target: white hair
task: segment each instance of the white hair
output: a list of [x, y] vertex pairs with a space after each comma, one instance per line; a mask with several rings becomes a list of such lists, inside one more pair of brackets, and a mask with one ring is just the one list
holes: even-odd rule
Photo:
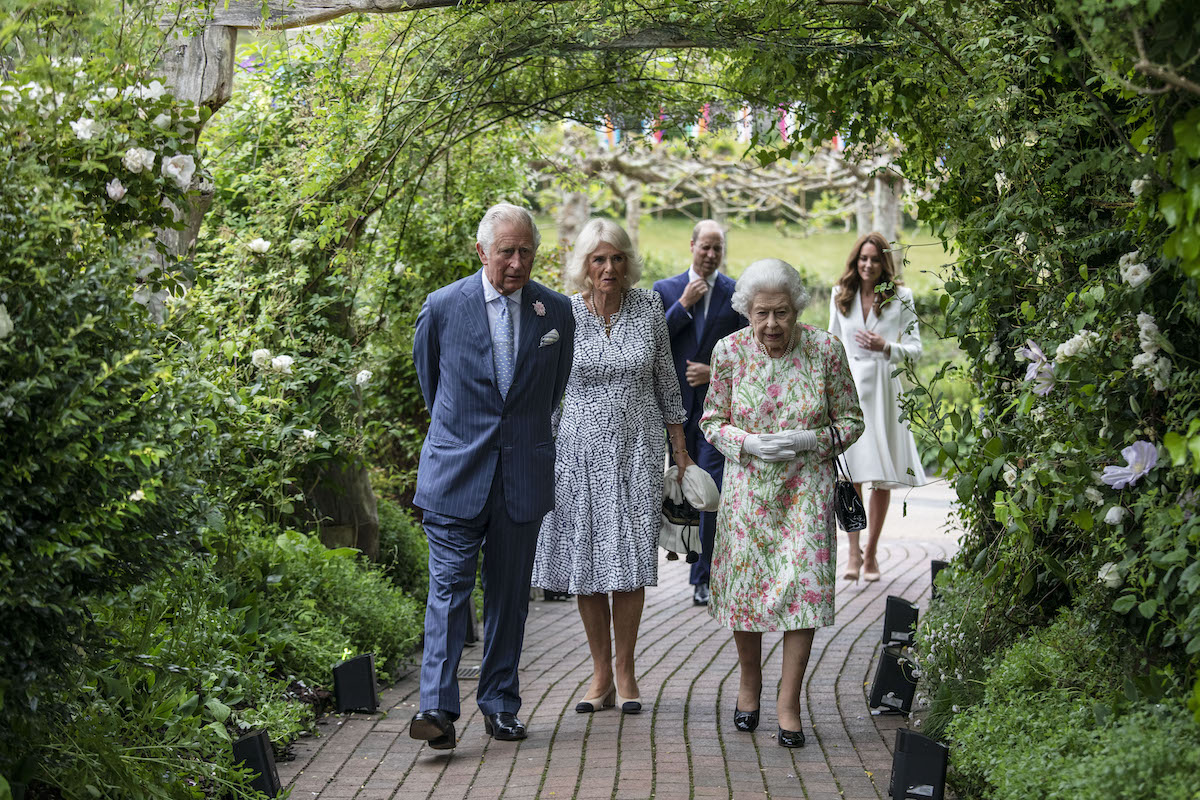
[[789, 295], [793, 309], [798, 317], [809, 302], [810, 297], [797, 270], [789, 264], [779, 259], [769, 258], [756, 261], [747, 267], [737, 281], [731, 303], [735, 311], [749, 318], [751, 306], [756, 295], [762, 292], [780, 291]]
[[588, 274], [588, 259], [601, 243], [608, 243], [626, 256], [626, 270], [623, 288], [628, 289], [635, 285], [642, 277], [643, 263], [626, 231], [619, 225], [607, 219], [593, 218], [586, 223], [578, 235], [564, 270], [564, 282], [569, 290], [581, 292], [591, 289], [591, 280]]
[[525, 208], [505, 202], [501, 202], [490, 207], [485, 213], [479, 224], [477, 231], [477, 242], [485, 252], [490, 251], [497, 223], [504, 223], [512, 225], [528, 225], [533, 237], [534, 250], [539, 249], [541, 237], [532, 214]]

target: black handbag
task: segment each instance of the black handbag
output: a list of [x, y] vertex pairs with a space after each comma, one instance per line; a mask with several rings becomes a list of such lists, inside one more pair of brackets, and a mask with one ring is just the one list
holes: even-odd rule
[[855, 490], [847, 465], [843, 467], [840, 457], [844, 454], [839, 435], [832, 424], [830, 427], [836, 447], [834, 455], [835, 470], [837, 474], [834, 492], [834, 509], [838, 524], [845, 532], [858, 532], [867, 527], [867, 516], [860, 497]]
[[686, 563], [695, 564], [700, 558], [701, 543], [699, 533], [701, 513], [685, 499], [677, 504], [668, 497], [663, 497], [662, 514], [664, 524], [659, 537], [659, 545], [668, 551], [666, 556], [667, 560], [677, 560], [680, 552], [684, 554]]

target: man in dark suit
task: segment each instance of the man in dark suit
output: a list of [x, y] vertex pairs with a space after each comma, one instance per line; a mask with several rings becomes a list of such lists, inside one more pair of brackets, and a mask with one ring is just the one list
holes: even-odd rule
[[423, 521], [429, 544], [429, 585], [420, 686], [420, 710], [410, 723], [410, 735], [437, 750], [456, 747], [455, 721], [461, 713], [457, 671], [470, 620], [469, 606], [479, 552], [483, 549], [484, 649], [477, 698], [488, 734], [500, 740], [524, 739], [527, 731], [516, 715], [521, 705], [517, 668], [523, 641], [533, 560], [542, 517], [553, 507], [555, 450], [550, 417], [562, 398], [573, 356], [574, 319], [568, 298], [528, 279], [540, 239], [531, 215], [523, 208], [504, 203], [489, 208], [479, 226], [476, 247], [483, 269], [429, 295], [416, 321], [413, 355], [420, 385], [432, 419], [421, 453], [414, 503], [425, 511]]
[[[688, 416], [684, 429], [688, 453], [695, 462], [712, 476], [719, 489], [722, 483], [724, 456], [705, 440], [699, 429], [709, 382], [712, 351], [718, 340], [748, 325], [747, 319], [734, 311], [730, 303], [736, 281], [718, 271], [725, 259], [725, 235], [719, 224], [712, 220], [703, 220], [694, 227], [690, 246], [693, 262], [685, 273], [655, 282], [653, 289], [661, 296], [665, 307], [675, 366], [681, 385], [683, 404]], [[707, 605], [709, 598], [708, 580], [716, 523], [716, 512], [704, 512], [701, 516], [700, 531], [702, 550], [699, 560], [691, 566], [690, 583], [694, 586], [693, 601], [696, 605]]]

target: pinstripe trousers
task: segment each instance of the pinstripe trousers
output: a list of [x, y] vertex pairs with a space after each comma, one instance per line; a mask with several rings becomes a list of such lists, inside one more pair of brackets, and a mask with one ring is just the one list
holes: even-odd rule
[[457, 672], [470, 620], [469, 605], [475, 581], [477, 560], [481, 550], [484, 599], [484, 649], [476, 703], [486, 715], [504, 711], [517, 713], [520, 707], [518, 667], [527, 616], [531, 575], [541, 519], [525, 523], [514, 523], [507, 513], [500, 462], [499, 458], [487, 500], [481, 513], [473, 519], [460, 519], [426, 511], [423, 520], [429, 544], [429, 584], [420, 685], [420, 710], [441, 709], [457, 720], [461, 710]]

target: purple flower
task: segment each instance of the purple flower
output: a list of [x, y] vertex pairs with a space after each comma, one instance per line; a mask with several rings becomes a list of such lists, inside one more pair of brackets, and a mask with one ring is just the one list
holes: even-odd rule
[[1046, 396], [1051, 392], [1055, 385], [1054, 362], [1042, 362], [1039, 364], [1030, 364], [1030, 370], [1037, 366], [1033, 380], [1035, 380], [1033, 389], [1034, 393], [1040, 396]]
[[1028, 360], [1035, 363], [1047, 361], [1042, 349], [1031, 339], [1027, 339], [1026, 347], [1018, 349], [1016, 355], [1018, 358]]
[[1109, 466], [1104, 469], [1101, 478], [1102, 482], [1115, 489], [1122, 489], [1135, 483], [1157, 465], [1157, 448], [1147, 440], [1139, 440], [1121, 451], [1121, 455], [1128, 462], [1126, 466]]

